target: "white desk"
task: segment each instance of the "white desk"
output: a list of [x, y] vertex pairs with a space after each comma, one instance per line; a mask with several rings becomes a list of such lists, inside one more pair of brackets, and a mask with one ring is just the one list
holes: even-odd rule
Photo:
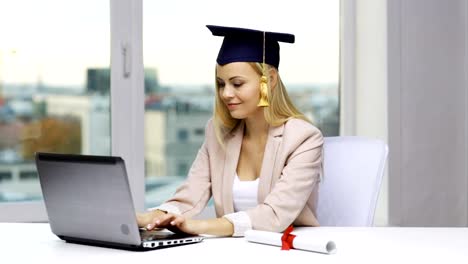
[[164, 263], [235, 263], [239, 264], [256, 263], [262, 264], [279, 263], [293, 264], [302, 263], [424, 263], [468, 263], [468, 228], [338, 228], [326, 227], [314, 228], [309, 232], [326, 233], [337, 245], [337, 253], [333, 255], [327, 255], [297, 250], [283, 251], [278, 247], [264, 245], [247, 242], [244, 238], [211, 238], [197, 244], [183, 246], [143, 252], [137, 252], [65, 243], [52, 234], [48, 224], [28, 224], [0, 223], [0, 263], [51, 263], [78, 263], [83, 264], [100, 263], [157, 264], [164, 259]]

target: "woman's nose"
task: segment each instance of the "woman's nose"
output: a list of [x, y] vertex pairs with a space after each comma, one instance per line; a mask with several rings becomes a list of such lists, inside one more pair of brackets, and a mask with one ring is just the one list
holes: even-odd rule
[[227, 85], [225, 86], [227, 87], [224, 87], [222, 95], [224, 99], [225, 98], [226, 99], [234, 97], [234, 93], [232, 88]]

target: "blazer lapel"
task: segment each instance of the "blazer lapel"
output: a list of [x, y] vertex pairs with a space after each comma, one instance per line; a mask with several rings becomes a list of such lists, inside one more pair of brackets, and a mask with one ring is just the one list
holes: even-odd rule
[[264, 153], [260, 175], [258, 191], [257, 199], [258, 203], [263, 203], [266, 197], [270, 193], [273, 177], [274, 169], [276, 162], [277, 153], [282, 141], [282, 137], [284, 128], [284, 124], [274, 127], [270, 127], [269, 132], [268, 139], [265, 148]]
[[223, 202], [224, 214], [234, 213], [233, 198], [233, 183], [235, 175], [240, 154], [241, 147], [243, 138], [244, 124], [245, 123], [241, 122], [238, 127], [232, 132], [231, 137], [227, 142], [226, 146], [226, 150], [224, 162], [223, 179], [223, 192], [222, 196], [223, 198]]

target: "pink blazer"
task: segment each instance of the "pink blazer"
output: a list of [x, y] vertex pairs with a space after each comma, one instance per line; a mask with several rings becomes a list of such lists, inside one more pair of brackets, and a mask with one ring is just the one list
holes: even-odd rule
[[[318, 226], [319, 224], [315, 216], [318, 193], [318, 185], [322, 171], [322, 153], [323, 137], [320, 131], [311, 124], [299, 119], [292, 119], [282, 125], [270, 128], [265, 150], [259, 181], [258, 192], [258, 205], [246, 212], [250, 218], [253, 229], [280, 232], [284, 230], [292, 223], [298, 226]], [[214, 132], [211, 119], [207, 124], [205, 132], [205, 140], [189, 172], [187, 180], [179, 187], [174, 195], [167, 203], [178, 208], [183, 215], [191, 217], [201, 212], [212, 195], [213, 197], [216, 213], [218, 217], [234, 212], [233, 203], [233, 184], [243, 137], [243, 122], [226, 137], [226, 146], [225, 151], [217, 141]]]

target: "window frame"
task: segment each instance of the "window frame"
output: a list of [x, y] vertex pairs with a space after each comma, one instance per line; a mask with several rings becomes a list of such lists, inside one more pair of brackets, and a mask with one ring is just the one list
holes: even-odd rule
[[144, 77], [142, 32], [143, 22], [143, 9], [142, 0], [117, 0], [111, 1], [111, 137], [112, 155], [120, 156], [125, 160], [128, 177], [133, 199], [135, 210], [140, 211], [144, 210], [144, 196], [145, 192], [144, 181], [145, 169], [144, 156]]
[[356, 46], [356, 0], [340, 0], [340, 57], [339, 96], [339, 136], [352, 135], [356, 135], [357, 131], [356, 126]]

